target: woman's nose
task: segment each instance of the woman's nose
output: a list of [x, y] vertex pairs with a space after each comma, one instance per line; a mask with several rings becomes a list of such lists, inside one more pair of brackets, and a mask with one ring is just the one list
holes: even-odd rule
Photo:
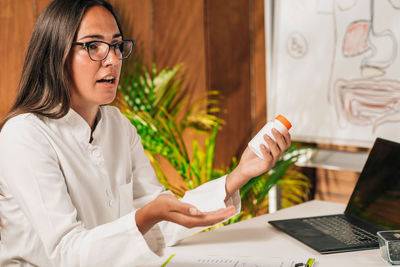
[[104, 60], [101, 62], [106, 65], [115, 64], [119, 63], [120, 59], [117, 56], [113, 48], [110, 47], [109, 53], [108, 54]]

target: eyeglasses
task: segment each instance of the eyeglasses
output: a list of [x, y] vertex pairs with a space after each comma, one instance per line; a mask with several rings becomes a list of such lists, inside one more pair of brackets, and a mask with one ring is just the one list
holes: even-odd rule
[[128, 58], [132, 51], [134, 47], [136, 42], [133, 40], [124, 40], [111, 44], [103, 41], [99, 41], [95, 41], [85, 42], [84, 43], [80, 42], [74, 42], [71, 44], [81, 46], [86, 49], [91, 60], [96, 61], [101, 61], [105, 59], [108, 55], [111, 47], [113, 48], [114, 52], [118, 59], [122, 60]]

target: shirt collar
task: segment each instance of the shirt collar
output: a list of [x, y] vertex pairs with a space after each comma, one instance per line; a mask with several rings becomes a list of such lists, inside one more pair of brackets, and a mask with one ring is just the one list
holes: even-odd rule
[[100, 137], [101, 131], [103, 120], [103, 113], [102, 108], [100, 105], [99, 110], [96, 116], [97, 124], [92, 134], [92, 136], [93, 140], [97, 140]]
[[[75, 111], [71, 108], [70, 108], [69, 112], [62, 118], [69, 126], [70, 130], [71, 128], [72, 133], [78, 140], [82, 142], [89, 143], [90, 138], [91, 134], [91, 129], [87, 122]], [[96, 118], [98, 122], [94, 131], [93, 135], [93, 139], [95, 139], [98, 135], [99, 130], [97, 129], [101, 128], [102, 120], [102, 112], [100, 107]]]

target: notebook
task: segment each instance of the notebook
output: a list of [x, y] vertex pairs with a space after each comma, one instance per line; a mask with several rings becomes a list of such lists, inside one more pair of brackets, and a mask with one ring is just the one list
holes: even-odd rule
[[319, 252], [323, 254], [370, 249], [379, 247], [376, 234], [379, 230], [400, 229], [400, 143], [378, 138], [377, 138], [360, 175], [344, 213], [335, 215], [299, 218], [283, 220], [277, 220], [269, 221], [269, 223]]

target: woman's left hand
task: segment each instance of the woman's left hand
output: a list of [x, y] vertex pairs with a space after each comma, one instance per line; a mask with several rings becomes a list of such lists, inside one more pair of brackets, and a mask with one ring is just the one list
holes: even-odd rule
[[270, 148], [268, 149], [262, 144], [260, 148], [264, 158], [262, 159], [260, 158], [253, 152], [247, 146], [242, 155], [238, 166], [227, 176], [226, 181], [226, 189], [227, 195], [226, 199], [238, 189], [245, 184], [252, 178], [260, 175], [266, 172], [272, 168], [285, 151], [291, 144], [291, 140], [289, 132], [282, 133], [272, 128], [272, 133], [277, 142], [267, 135], [264, 135], [264, 139]]
[[241, 174], [245, 179], [250, 179], [266, 172], [271, 169], [286, 150], [291, 144], [290, 134], [286, 132], [282, 134], [278, 131], [272, 128], [272, 132], [276, 140], [276, 142], [270, 137], [265, 134], [264, 138], [267, 143], [269, 147], [269, 151], [264, 145], [261, 145], [261, 151], [263, 155], [264, 159], [259, 158], [251, 149], [247, 146], [241, 157], [238, 168], [240, 168]]

